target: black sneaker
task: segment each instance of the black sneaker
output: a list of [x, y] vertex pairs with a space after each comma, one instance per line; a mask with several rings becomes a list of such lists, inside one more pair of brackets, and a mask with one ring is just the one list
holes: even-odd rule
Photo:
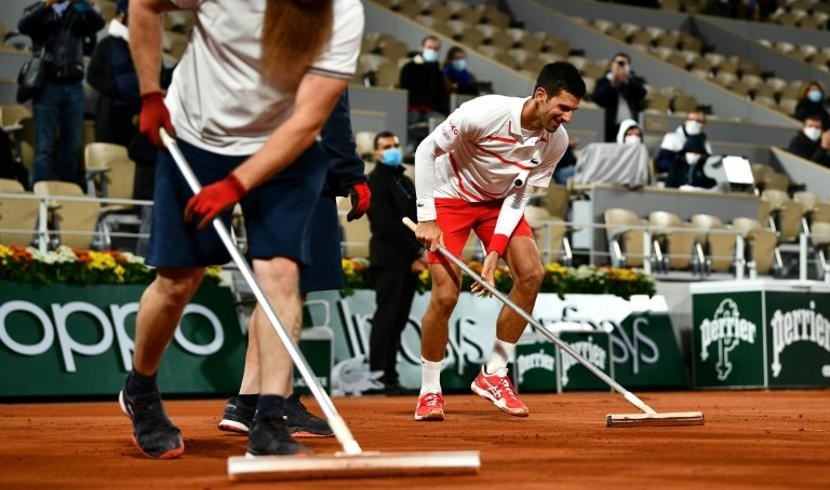
[[253, 422], [256, 408], [251, 408], [243, 405], [238, 396], [233, 396], [226, 402], [222, 420], [218, 423], [218, 428], [223, 431], [238, 433], [248, 433]]
[[299, 399], [299, 395], [295, 393], [287, 398], [284, 411], [284, 417], [288, 430], [293, 437], [302, 438], [318, 438], [333, 437], [333, 432], [328, 423], [322, 419], [309, 412]]
[[285, 456], [305, 454], [310, 454], [310, 451], [301, 444], [293, 440], [286, 427], [286, 424], [283, 418], [256, 419], [250, 429], [247, 451], [247, 456]]
[[160, 459], [171, 459], [180, 457], [184, 452], [184, 445], [180, 430], [169, 418], [163, 406], [159, 392], [136, 396], [129, 396], [126, 392], [126, 388], [122, 388], [119, 394], [119, 403], [122, 410], [132, 421], [133, 429], [133, 441], [142, 453], [148, 457]]

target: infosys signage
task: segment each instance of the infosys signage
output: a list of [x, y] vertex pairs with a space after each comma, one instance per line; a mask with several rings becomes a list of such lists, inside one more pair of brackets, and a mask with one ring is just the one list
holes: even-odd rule
[[830, 386], [830, 287], [819, 284], [796, 283], [785, 281], [731, 281], [727, 284], [692, 286], [694, 333], [694, 365], [695, 385], [701, 387], [791, 387]]
[[[134, 346], [135, 319], [144, 286], [88, 286], [58, 285], [39, 287], [27, 284], [0, 284], [0, 397], [14, 397], [62, 395], [104, 395], [117, 393], [126, 373], [131, 369], [131, 359]], [[163, 393], [204, 393], [231, 392], [237, 389], [241, 374], [245, 344], [239, 325], [231, 293], [227, 288], [203, 286], [187, 306], [159, 370], [159, 380]]]

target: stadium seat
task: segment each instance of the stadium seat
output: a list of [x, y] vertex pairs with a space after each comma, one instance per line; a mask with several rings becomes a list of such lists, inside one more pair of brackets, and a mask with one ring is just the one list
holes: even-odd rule
[[774, 253], [776, 246], [776, 237], [774, 232], [763, 227], [757, 220], [749, 218], [735, 218], [732, 223], [733, 228], [740, 232], [744, 238], [746, 247], [745, 257], [750, 261], [750, 267], [754, 268], [756, 272], [763, 274], [769, 273], [772, 265]]
[[[1, 197], [0, 202], [0, 244], [7, 245], [13, 245], [28, 246], [32, 244], [33, 238], [38, 216], [39, 201], [27, 199], [16, 199], [12, 197]], [[0, 179], [0, 193], [27, 195], [31, 196], [33, 194], [25, 192], [24, 188], [17, 180], [5, 179]]]
[[355, 142], [358, 155], [365, 160], [371, 160], [374, 152], [374, 139], [377, 133], [365, 131], [355, 133]]
[[[97, 227], [100, 204], [96, 202], [63, 201], [59, 197], [49, 200], [51, 230], [53, 235], [60, 243], [71, 247], [87, 249], [92, 248], [94, 233]], [[42, 196], [60, 196], [85, 197], [84, 193], [77, 184], [59, 181], [40, 181], [34, 184], [34, 194]]]
[[[698, 233], [697, 238], [699, 243], [703, 245], [708, 261], [709, 270], [716, 272], [729, 272], [731, 266], [734, 260], [735, 252], [736, 238], [734, 234], [705, 232], [707, 233]], [[719, 218], [711, 215], [701, 214], [696, 214], [691, 217], [691, 223], [694, 228], [709, 230], [724, 230], [725, 227]]]
[[525, 210], [525, 217], [533, 232], [540, 255], [544, 263], [553, 262], [559, 262], [560, 252], [566, 231], [564, 223], [549, 214], [545, 208], [536, 206], [527, 206]]
[[610, 208], [605, 211], [604, 216], [607, 238], [612, 265], [618, 267], [633, 267], [642, 266], [645, 260], [643, 250], [646, 220], [639, 218], [633, 211], [619, 208]]
[[[693, 265], [692, 261], [695, 238], [695, 233], [691, 231], [678, 230], [677, 228], [688, 228], [689, 224], [683, 221], [673, 213], [662, 211], [654, 211], [649, 214], [648, 219], [652, 235], [652, 240], [654, 248], [654, 257], [657, 267], [661, 267], [665, 271], [672, 270], [687, 270]], [[703, 266], [695, 261], [696, 266]]]

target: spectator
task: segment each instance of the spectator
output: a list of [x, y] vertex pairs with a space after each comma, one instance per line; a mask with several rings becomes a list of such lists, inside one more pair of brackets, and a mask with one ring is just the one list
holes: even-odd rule
[[83, 52], [83, 38], [94, 34], [104, 26], [104, 18], [85, 0], [43, 0], [35, 3], [26, 8], [18, 26], [20, 32], [31, 37], [34, 51], [44, 49], [49, 60], [45, 85], [33, 101], [36, 146], [33, 167], [33, 182], [54, 179], [54, 159], [56, 154], [58, 161], [58, 178], [65, 181], [79, 182], [80, 149], [82, 137], [85, 100], [82, 82], [84, 75]]
[[138, 81], [129, 48], [129, 34], [127, 26], [127, 14], [128, 0], [120, 0], [117, 5], [115, 17], [111, 20], [107, 30], [107, 34], [97, 45], [91, 57], [87, 72], [87, 82], [99, 92], [95, 117], [95, 140], [129, 146], [137, 131], [132, 119], [140, 113], [141, 101]]
[[706, 161], [711, 152], [704, 135], [701, 133], [687, 137], [682, 148], [675, 156], [670, 168], [666, 186], [671, 187], [678, 188], [682, 186], [689, 186], [705, 188], [709, 188], [717, 184], [714, 180], [705, 175], [703, 169]]
[[795, 118], [801, 121], [805, 121], [808, 116], [820, 116], [823, 130], [830, 129], [830, 116], [824, 104], [825, 98], [825, 92], [821, 83], [816, 81], [812, 81], [803, 87], [797, 104], [795, 110]]
[[830, 130], [822, 130], [821, 115], [815, 114], [806, 117], [802, 128], [791, 140], [787, 148], [788, 151], [805, 159], [810, 160], [826, 167], [830, 167]]
[[447, 84], [438, 62], [439, 58], [440, 42], [437, 37], [429, 35], [422, 40], [419, 53], [414, 56], [412, 60], [403, 66], [400, 73], [400, 86], [408, 91], [407, 122], [410, 129], [409, 142], [414, 147], [428, 134], [428, 127], [420, 127], [432, 117], [445, 118], [449, 112], [449, 97], [447, 89]]
[[597, 80], [592, 97], [593, 101], [605, 109], [605, 142], [614, 142], [620, 122], [629, 119], [638, 120], [640, 111], [644, 108], [644, 102], [646, 95], [645, 80], [631, 70], [631, 61], [629, 55], [621, 52], [613, 57], [609, 71]]
[[465, 51], [459, 47], [452, 47], [448, 52], [445, 62], [443, 72], [445, 76], [451, 85], [450, 90], [453, 93], [479, 96], [479, 89], [474, 76], [467, 68]]
[[574, 176], [576, 169], [577, 157], [575, 153], [575, 150], [579, 142], [576, 138], [571, 137], [569, 140], [569, 144], [565, 152], [554, 170], [553, 178], [554, 182], [560, 185], [567, 185], [569, 179]]
[[712, 149], [703, 130], [705, 123], [705, 115], [701, 110], [696, 110], [689, 113], [684, 123], [673, 132], [667, 133], [663, 138], [656, 160], [656, 169], [658, 173], [664, 173], [669, 171], [676, 161], [688, 138], [694, 136], [701, 136], [707, 154], [712, 154]]
[[404, 173], [401, 163], [402, 155], [398, 139], [392, 132], [379, 132], [374, 141], [374, 158], [377, 165], [369, 176], [369, 185], [373, 196], [368, 213], [372, 235], [370, 242], [370, 263], [374, 273], [376, 288], [376, 311], [373, 319], [370, 340], [370, 370], [384, 372], [380, 380], [385, 385], [380, 392], [389, 395], [405, 394], [405, 390], [400, 386], [396, 366], [402, 332], [407, 322], [418, 279], [417, 275], [428, 268], [424, 252], [412, 233], [400, 222], [404, 216], [416, 221], [416, 202], [414, 183]]
[[643, 143], [643, 135], [642, 130], [636, 121], [632, 119], [628, 119], [621, 122], [616, 138], [616, 142], [619, 144], [639, 144]]

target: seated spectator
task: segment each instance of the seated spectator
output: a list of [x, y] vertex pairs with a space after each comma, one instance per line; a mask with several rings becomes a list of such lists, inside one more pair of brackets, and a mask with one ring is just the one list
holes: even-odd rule
[[106, 36], [97, 44], [90, 60], [87, 72], [87, 82], [100, 93], [96, 106], [95, 125], [95, 140], [129, 146], [138, 130], [132, 120], [140, 112], [141, 100], [138, 81], [129, 48], [129, 35], [127, 25], [127, 14], [128, 0], [120, 0], [116, 8], [116, 15], [109, 23]]
[[673, 132], [667, 133], [663, 138], [656, 160], [655, 166], [658, 173], [662, 173], [669, 172], [671, 168], [676, 161], [688, 138], [694, 136], [700, 136], [703, 140], [705, 149], [707, 154], [712, 154], [712, 149], [703, 130], [705, 123], [705, 114], [699, 110], [689, 112], [684, 123]]
[[816, 81], [812, 81], [803, 87], [797, 104], [795, 110], [795, 118], [801, 121], [805, 121], [808, 116], [820, 116], [823, 130], [830, 129], [830, 116], [825, 106], [825, 93], [822, 84]]
[[569, 179], [574, 176], [576, 168], [577, 160], [574, 150], [578, 143], [578, 139], [570, 138], [568, 147], [554, 170], [553, 179], [557, 184], [563, 185], [567, 185]]
[[450, 90], [453, 93], [479, 96], [479, 89], [474, 76], [467, 68], [465, 51], [459, 47], [452, 47], [448, 52], [445, 62], [443, 72], [445, 76], [451, 85]]
[[621, 123], [617, 134], [616, 141], [619, 144], [639, 144], [643, 143], [643, 133], [638, 123], [632, 119], [627, 119]]
[[804, 121], [803, 126], [790, 142], [787, 148], [788, 151], [805, 159], [810, 160], [826, 167], [830, 167], [830, 130], [822, 130], [821, 115], [815, 114], [806, 117]]
[[613, 57], [609, 71], [597, 80], [592, 96], [593, 101], [605, 109], [604, 142], [614, 142], [620, 123], [627, 119], [638, 120], [640, 111], [645, 107], [645, 99], [647, 92], [645, 88], [645, 80], [631, 70], [631, 61], [629, 55], [621, 52]]
[[409, 62], [402, 67], [400, 74], [400, 86], [408, 91], [407, 122], [410, 129], [409, 142], [414, 148], [429, 132], [427, 127], [420, 127], [432, 117], [445, 118], [449, 113], [449, 97], [445, 78], [438, 62], [439, 58], [440, 42], [437, 37], [429, 35], [423, 39], [418, 54]]
[[704, 188], [711, 188], [717, 183], [705, 174], [703, 168], [707, 159], [711, 154], [711, 149], [706, 141], [704, 134], [700, 133], [687, 137], [680, 151], [676, 153], [668, 172], [667, 187], [678, 188], [684, 186], [688, 186]]

